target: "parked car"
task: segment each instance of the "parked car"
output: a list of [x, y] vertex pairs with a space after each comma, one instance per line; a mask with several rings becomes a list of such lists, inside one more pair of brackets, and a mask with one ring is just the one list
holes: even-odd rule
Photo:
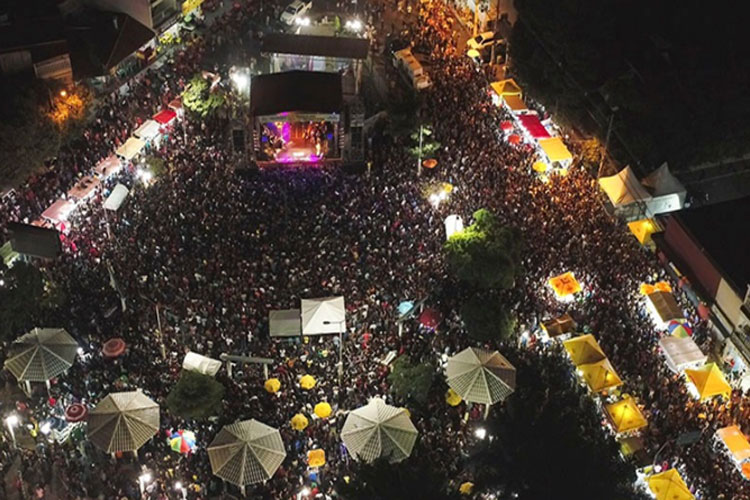
[[297, 20], [302, 18], [312, 7], [312, 1], [295, 0], [287, 6], [280, 16], [281, 21], [290, 26], [294, 24]]
[[497, 35], [491, 31], [487, 31], [479, 34], [467, 40], [467, 46], [471, 49], [479, 50], [483, 49], [487, 47], [491, 47], [492, 44], [500, 42], [502, 38], [499, 34]]

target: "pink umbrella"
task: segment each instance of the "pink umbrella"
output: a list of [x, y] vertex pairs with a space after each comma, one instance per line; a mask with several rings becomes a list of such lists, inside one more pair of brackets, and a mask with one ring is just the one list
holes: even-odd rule
[[119, 338], [112, 338], [103, 344], [102, 349], [102, 354], [107, 358], [115, 358], [120, 356], [125, 353], [126, 348], [126, 344], [123, 339]]
[[73, 403], [66, 408], [64, 412], [65, 417], [66, 421], [73, 423], [82, 421], [86, 419], [88, 415], [88, 409], [83, 404], [79, 403]]
[[438, 327], [442, 320], [440, 313], [436, 310], [432, 308], [425, 308], [422, 312], [419, 317], [419, 321], [421, 325], [425, 327], [433, 330]]

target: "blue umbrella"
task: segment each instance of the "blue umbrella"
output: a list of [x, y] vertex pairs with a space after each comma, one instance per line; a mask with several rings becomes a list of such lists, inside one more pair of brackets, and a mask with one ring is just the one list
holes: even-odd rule
[[404, 301], [399, 304], [398, 309], [400, 317], [401, 316], [403, 316], [409, 313], [414, 307], [414, 303], [411, 301]]

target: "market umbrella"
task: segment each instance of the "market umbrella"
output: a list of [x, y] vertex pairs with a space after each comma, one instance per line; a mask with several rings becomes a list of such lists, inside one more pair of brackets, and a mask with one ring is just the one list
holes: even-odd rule
[[74, 403], [65, 408], [64, 414], [66, 421], [73, 423], [79, 422], [85, 420], [88, 416], [88, 409], [83, 404], [79, 403]]
[[315, 378], [310, 375], [305, 375], [300, 378], [299, 384], [302, 389], [309, 390], [313, 388], [316, 384], [316, 382]]
[[179, 453], [186, 454], [191, 452], [194, 450], [196, 443], [196, 439], [195, 435], [192, 431], [180, 430], [171, 434], [169, 441], [170, 449]]
[[275, 378], [271, 378], [267, 380], [266, 380], [264, 384], [264, 387], [267, 392], [271, 393], [275, 393], [279, 391], [281, 387], [281, 383], [279, 379]]
[[307, 457], [308, 461], [308, 467], [322, 467], [326, 462], [325, 450], [321, 449], [314, 449], [309, 451]]
[[691, 328], [687, 325], [678, 321], [670, 321], [667, 328], [669, 333], [673, 336], [682, 338], [691, 337], [693, 332]]
[[400, 316], [404, 316], [410, 312], [414, 307], [414, 303], [411, 301], [402, 301], [398, 306], [398, 311]]
[[655, 474], [648, 478], [647, 483], [656, 500], [694, 500], [695, 497], [691, 493], [686, 484], [677, 470], [673, 468], [658, 474]]
[[110, 453], [130, 451], [135, 451], [148, 441], [158, 431], [160, 423], [159, 405], [139, 391], [111, 393], [98, 403], [96, 407], [91, 411], [88, 424], [88, 435], [93, 444], [101, 449]]
[[34, 328], [34, 329], [20, 337], [11, 344], [9, 356], [3, 366], [12, 373], [18, 381], [37, 382], [45, 382], [66, 372], [72, 365], [76, 357], [78, 346], [76, 342], [64, 329], [56, 328]]
[[449, 358], [446, 367], [446, 377], [448, 385], [464, 400], [471, 402], [491, 405], [506, 398], [514, 392], [516, 384], [516, 369], [497, 351], [490, 351], [483, 349], [470, 347]]
[[449, 388], [445, 394], [445, 399], [446, 403], [450, 405], [455, 407], [461, 403], [462, 399], [453, 389]]
[[438, 163], [439, 162], [435, 159], [431, 158], [423, 161], [423, 166], [428, 169], [432, 169], [436, 167]]
[[246, 485], [265, 481], [271, 478], [283, 461], [286, 456], [284, 445], [278, 430], [254, 419], [250, 419], [224, 426], [214, 439], [207, 449], [213, 473], [217, 476], [244, 489]]
[[379, 458], [386, 458], [391, 462], [398, 462], [406, 458], [410, 455], [417, 437], [418, 432], [403, 408], [397, 408], [386, 404], [382, 399], [374, 398], [365, 406], [352, 411], [348, 415], [341, 432], [341, 438], [350, 454], [356, 459], [371, 462]]
[[304, 414], [298, 413], [293, 416], [290, 422], [291, 427], [296, 430], [300, 431], [305, 429], [308, 425], [308, 419]]
[[427, 307], [423, 310], [419, 317], [419, 321], [421, 325], [425, 327], [433, 330], [437, 328], [442, 321], [442, 318], [440, 314], [436, 309]]
[[316, 404], [314, 408], [314, 413], [320, 418], [326, 418], [331, 415], [332, 409], [329, 403], [325, 402], [321, 402]]
[[123, 339], [119, 338], [112, 338], [105, 342], [102, 347], [102, 353], [104, 357], [109, 358], [115, 358], [120, 356], [125, 353], [126, 348], [126, 344]]

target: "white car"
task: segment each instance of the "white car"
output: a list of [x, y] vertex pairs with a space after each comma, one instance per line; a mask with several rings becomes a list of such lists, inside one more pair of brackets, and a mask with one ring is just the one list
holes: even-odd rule
[[282, 13], [280, 17], [281, 21], [290, 26], [296, 23], [298, 19], [302, 19], [305, 13], [311, 9], [312, 5], [312, 1], [294, 0]]
[[479, 50], [489, 47], [493, 44], [498, 42], [503, 39], [498, 35], [491, 31], [487, 31], [479, 34], [471, 38], [467, 41], [467, 45], [470, 49]]

